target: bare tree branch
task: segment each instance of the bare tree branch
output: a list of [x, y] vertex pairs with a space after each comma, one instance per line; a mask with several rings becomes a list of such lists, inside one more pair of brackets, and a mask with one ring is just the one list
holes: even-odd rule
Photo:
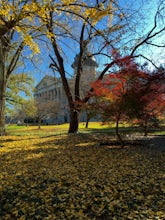
[[138, 55], [133, 57], [135, 58], [139, 57], [143, 57], [144, 59], [148, 61], [157, 69], [159, 69], [159, 68], [152, 60], [141, 54]]
[[8, 78], [16, 66], [19, 58], [24, 46], [24, 42], [21, 42], [21, 43], [13, 56], [12, 60], [11, 61], [7, 70], [7, 78]]
[[157, 47], [164, 48], [165, 46], [165, 45], [160, 45], [149, 42], [146, 42], [146, 44]]
[[144, 40], [143, 40], [135, 46], [131, 53], [131, 56], [133, 56], [136, 50], [141, 46], [146, 43], [147, 44], [151, 44], [151, 43], [147, 41], [151, 39], [152, 39], [156, 36], [164, 31], [165, 31], [165, 27], [162, 28], [158, 31], [154, 33], [152, 33], [156, 30], [157, 26], [157, 18], [160, 8], [161, 2], [154, 17], [154, 25], [153, 27], [148, 33]]

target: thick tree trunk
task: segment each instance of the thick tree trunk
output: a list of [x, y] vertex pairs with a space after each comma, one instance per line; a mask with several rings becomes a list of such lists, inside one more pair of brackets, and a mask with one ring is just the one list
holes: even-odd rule
[[6, 82], [0, 78], [0, 134], [1, 136], [5, 134], [5, 109], [6, 93]]
[[70, 119], [70, 125], [68, 133], [77, 133], [78, 132], [79, 118], [79, 113], [77, 111], [73, 110], [71, 110]]
[[7, 82], [5, 68], [4, 62], [5, 64], [5, 57], [2, 39], [0, 39], [0, 134], [1, 136], [5, 134], [5, 109], [6, 93]]

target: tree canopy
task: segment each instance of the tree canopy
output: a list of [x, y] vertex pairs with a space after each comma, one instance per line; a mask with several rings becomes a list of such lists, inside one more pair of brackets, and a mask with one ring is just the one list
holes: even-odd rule
[[[28, 47], [33, 54], [38, 54], [43, 44], [48, 48], [43, 55], [50, 58], [50, 67], [60, 75], [69, 105], [71, 122], [69, 132], [77, 132], [78, 128], [78, 110], [75, 102], [80, 100], [80, 80], [82, 72], [82, 65], [87, 56], [84, 56], [86, 49], [91, 50], [87, 57], [97, 56], [100, 61], [106, 59], [110, 64], [100, 70], [99, 79], [102, 79], [105, 73], [112, 67], [115, 62], [113, 54], [109, 53], [109, 50], [120, 47], [122, 54], [130, 54], [131, 56], [144, 58], [157, 67], [153, 60], [144, 53], [144, 46], [148, 46], [156, 48], [164, 48], [164, 44], [157, 40], [165, 32], [164, 21], [164, 1], [155, 2], [156, 11], [153, 11], [154, 15], [152, 19], [153, 21], [148, 30], [143, 31], [144, 27], [147, 27], [146, 19], [144, 14], [146, 5], [149, 4], [147, 0], [138, 2], [138, 6], [134, 5], [132, 0], [131, 5], [122, 3], [121, 1], [108, 0], [104, 1], [82, 1], [74, 0], [70, 1], [66, 0], [56, 1], [35, 1], [31, 0], [7, 1], [1, 0], [0, 21], [0, 112], [0, 127], [1, 133], [4, 133], [4, 127], [5, 105], [7, 84], [10, 76], [16, 68], [21, 55]], [[75, 77], [74, 94], [72, 95], [70, 87], [68, 83], [68, 77], [71, 73], [67, 71], [68, 62], [71, 53], [74, 54], [79, 53], [77, 72]], [[81, 102], [87, 102], [90, 97], [86, 95]], [[144, 19], [140, 20], [142, 14]]]

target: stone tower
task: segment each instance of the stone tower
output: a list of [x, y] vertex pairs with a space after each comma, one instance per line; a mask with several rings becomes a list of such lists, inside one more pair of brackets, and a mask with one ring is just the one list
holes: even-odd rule
[[[80, 84], [81, 96], [84, 96], [86, 92], [87, 92], [90, 87], [90, 83], [96, 80], [96, 69], [98, 66], [98, 65], [94, 57], [89, 57], [89, 53], [90, 52], [86, 51], [84, 52], [84, 56], [82, 68], [82, 72], [80, 80]], [[74, 75], [76, 74], [77, 70], [79, 55], [78, 53], [75, 57], [74, 61], [72, 65], [72, 67], [74, 70]]]

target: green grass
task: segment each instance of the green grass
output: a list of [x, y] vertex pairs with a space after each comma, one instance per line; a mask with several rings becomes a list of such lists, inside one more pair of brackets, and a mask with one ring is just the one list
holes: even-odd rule
[[40, 130], [38, 127], [39, 126], [21, 126], [9, 125], [6, 130], [6, 131], [8, 135], [25, 136], [33, 136], [31, 135], [40, 136], [46, 136], [62, 134], [67, 133], [68, 129], [68, 125], [57, 126], [41, 126]]
[[10, 124], [12, 125], [6, 125], [6, 129], [7, 131], [14, 130], [23, 130], [21, 129], [26, 128], [26, 126], [22, 125], [23, 126], [19, 126], [15, 124]]
[[[39, 128], [38, 130], [38, 126], [34, 126], [30, 125], [31, 126], [26, 126], [8, 125], [6, 128], [7, 134], [10, 135], [22, 136], [26, 135], [30, 136], [34, 135], [42, 137], [45, 136], [67, 134], [69, 128], [69, 124], [62, 124], [60, 125], [42, 125], [40, 130]], [[115, 126], [114, 124], [110, 125], [102, 125], [101, 123], [97, 122], [90, 122], [88, 128], [85, 128], [85, 123], [80, 123], [79, 126], [79, 132], [82, 133], [105, 133], [111, 135], [115, 135]], [[139, 127], [133, 127], [128, 124], [121, 124], [119, 128], [120, 133], [124, 136], [133, 134], [136, 135], [143, 135], [143, 129]], [[165, 135], [165, 126], [162, 125], [160, 128], [149, 128], [149, 135]]]

